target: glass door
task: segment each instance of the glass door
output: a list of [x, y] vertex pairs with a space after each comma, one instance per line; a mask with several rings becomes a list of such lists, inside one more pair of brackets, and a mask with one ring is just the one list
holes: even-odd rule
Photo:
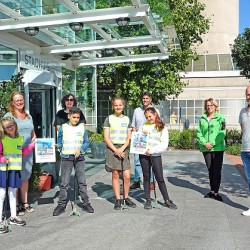
[[43, 116], [44, 111], [45, 109], [44, 105], [45, 105], [44, 95], [44, 91], [42, 90], [40, 91], [34, 91], [30, 92], [29, 96], [30, 106], [30, 113], [33, 119], [34, 127], [37, 138], [41, 138], [45, 137], [46, 121], [46, 116]]

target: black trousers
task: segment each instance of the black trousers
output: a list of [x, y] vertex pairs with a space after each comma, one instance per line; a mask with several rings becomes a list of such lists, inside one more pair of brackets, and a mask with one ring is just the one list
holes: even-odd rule
[[145, 193], [145, 197], [147, 200], [150, 199], [150, 178], [151, 166], [153, 169], [153, 171], [161, 193], [164, 199], [164, 201], [169, 200], [169, 197], [166, 185], [164, 179], [163, 173], [162, 160], [161, 156], [153, 157], [148, 156], [144, 155], [139, 155], [139, 158], [141, 165], [143, 173], [143, 184]]
[[209, 176], [211, 191], [213, 191], [216, 193], [218, 193], [220, 187], [221, 179], [221, 172], [222, 168], [224, 151], [217, 151], [213, 152], [203, 152], [203, 155], [206, 163], [207, 169], [208, 167]]

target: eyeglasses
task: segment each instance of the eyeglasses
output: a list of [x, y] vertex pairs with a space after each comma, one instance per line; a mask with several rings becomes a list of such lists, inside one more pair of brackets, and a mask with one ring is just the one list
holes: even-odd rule
[[7, 127], [4, 127], [5, 130], [9, 130], [10, 129], [15, 125], [13, 124]]
[[13, 100], [13, 102], [18, 103], [23, 103], [25, 101], [23, 100]]
[[206, 107], [208, 108], [209, 107], [213, 107], [215, 105], [207, 105]]
[[74, 102], [74, 99], [72, 98], [68, 98], [70, 99], [66, 99], [66, 101], [70, 102]]

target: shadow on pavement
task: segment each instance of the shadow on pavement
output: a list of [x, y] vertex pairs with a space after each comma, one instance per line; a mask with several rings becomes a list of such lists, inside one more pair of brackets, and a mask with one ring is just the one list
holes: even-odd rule
[[[200, 162], [176, 162], [173, 173], [177, 172], [176, 173], [176, 177], [167, 177], [168, 181], [172, 184], [176, 186], [182, 187], [194, 190], [198, 192], [202, 195], [204, 195], [209, 192], [209, 188], [201, 187], [205, 185], [209, 187], [208, 171], [205, 164]], [[223, 164], [222, 173], [222, 178], [221, 182], [220, 191], [239, 197], [247, 197], [246, 193], [247, 191], [247, 185], [240, 173], [236, 170], [234, 166], [227, 164]], [[226, 195], [222, 194], [223, 199], [225, 204], [237, 208], [244, 209], [248, 208], [240, 204], [236, 203], [229, 199]], [[187, 177], [192, 179], [191, 182], [187, 179]], [[169, 168], [165, 166], [165, 169]]]

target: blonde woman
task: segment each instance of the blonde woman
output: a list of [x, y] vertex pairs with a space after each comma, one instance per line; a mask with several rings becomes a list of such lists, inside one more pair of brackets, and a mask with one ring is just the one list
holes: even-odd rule
[[212, 98], [208, 98], [210, 99], [205, 100], [204, 107], [205, 112], [200, 119], [199, 124], [197, 130], [197, 140], [200, 146], [200, 150], [203, 154], [209, 174], [210, 188], [210, 192], [203, 197], [206, 198], [211, 198], [219, 201], [223, 201], [222, 197], [218, 194], [220, 186], [221, 180], [221, 174], [223, 159], [224, 152], [226, 148], [225, 141], [226, 130], [225, 125], [225, 119], [223, 115], [218, 112], [219, 108], [217, 102]]
[[[30, 114], [26, 111], [25, 104], [24, 95], [19, 92], [13, 92], [10, 97], [10, 101], [8, 107], [9, 112], [4, 115], [4, 117], [12, 117], [17, 124], [18, 130], [20, 135], [24, 137], [24, 148], [30, 143], [35, 140], [36, 136], [35, 134], [33, 120]], [[21, 197], [22, 204], [18, 205], [17, 209], [19, 215], [24, 215], [25, 212], [32, 212], [35, 210], [28, 204], [28, 187], [29, 179], [31, 175], [32, 171], [33, 159], [33, 153], [32, 153], [24, 157], [23, 158], [21, 174], [22, 181], [22, 185], [20, 189]]]

